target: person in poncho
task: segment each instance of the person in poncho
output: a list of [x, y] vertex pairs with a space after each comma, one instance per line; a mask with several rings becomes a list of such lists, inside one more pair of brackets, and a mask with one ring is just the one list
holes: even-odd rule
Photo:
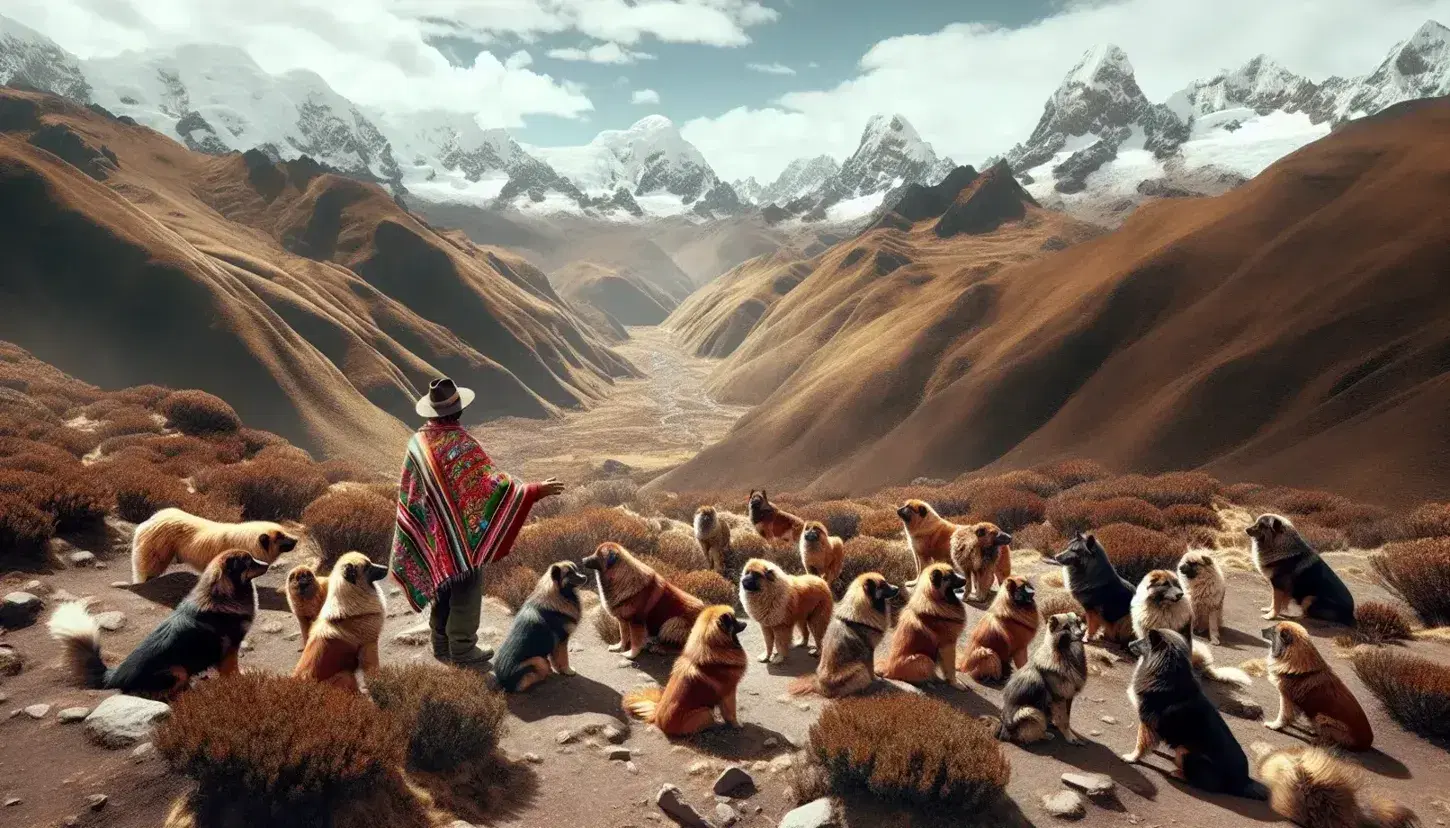
[[561, 494], [564, 485], [551, 478], [540, 483], [524, 483], [495, 468], [484, 448], [459, 424], [462, 411], [475, 399], [472, 390], [457, 387], [451, 379], [443, 378], [431, 382], [428, 394], [417, 400], [416, 411], [428, 420], [410, 439], [402, 473], [390, 569], [415, 612], [431, 604], [430, 623], [434, 656], [445, 663], [481, 667], [491, 659], [494, 652], [476, 645], [483, 592], [482, 573], [487, 564], [506, 558], [533, 505], [540, 499]]

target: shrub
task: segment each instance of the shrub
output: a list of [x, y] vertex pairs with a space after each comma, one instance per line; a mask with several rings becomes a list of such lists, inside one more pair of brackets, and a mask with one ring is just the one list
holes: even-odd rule
[[1162, 532], [1168, 523], [1165, 516], [1161, 510], [1144, 500], [1133, 497], [1120, 497], [1092, 503], [1091, 512], [1094, 527], [1109, 525], [1115, 523], [1126, 523]]
[[1314, 515], [1314, 522], [1324, 527], [1344, 530], [1348, 531], [1351, 527], [1376, 523], [1389, 519], [1391, 515], [1389, 511], [1381, 507], [1363, 504], [1351, 504], [1338, 508], [1320, 512]]
[[1442, 741], [1450, 739], [1450, 667], [1403, 652], [1380, 647], [1362, 646], [1355, 648], [1351, 655], [1352, 666], [1360, 679], [1380, 701], [1389, 715], [1402, 726], [1424, 737]]
[[192, 502], [193, 496], [179, 479], [165, 474], [146, 463], [107, 463], [100, 470], [103, 483], [114, 497], [118, 517], [133, 523], [140, 523], [163, 508], [184, 508]]
[[1154, 477], [1133, 474], [1092, 481], [1065, 490], [1062, 496], [1091, 500], [1103, 500], [1119, 497], [1138, 497], [1160, 508], [1181, 504], [1212, 506], [1213, 496], [1219, 492], [1220, 484], [1213, 478], [1200, 472], [1171, 472]]
[[1209, 549], [1217, 549], [1219, 544], [1219, 536], [1215, 531], [1207, 527], [1190, 525], [1191, 526], [1174, 526], [1169, 528], [1166, 534], [1177, 543], [1186, 548]]
[[351, 461], [339, 459], [333, 459], [321, 463], [318, 467], [329, 483], [334, 485], [347, 482], [364, 484], [383, 481], [381, 475]]
[[970, 809], [993, 805], [1001, 796], [1010, 777], [1010, 767], [995, 737], [981, 721], [935, 698], [908, 692], [840, 699], [827, 705], [810, 730], [808, 756], [823, 769], [831, 789], [837, 794], [862, 793], [896, 802]]
[[612, 646], [620, 642], [620, 633], [618, 621], [611, 615], [605, 607], [601, 605], [595, 608], [592, 613], [592, 622], [599, 637], [607, 645]]
[[1412, 539], [1450, 536], [1450, 503], [1426, 503], [1414, 509], [1400, 521], [1400, 530], [1397, 534], [1399, 539]]
[[1054, 478], [1039, 471], [1031, 470], [1019, 470], [1005, 473], [989, 479], [991, 483], [1005, 487], [1019, 489], [1031, 492], [1043, 498], [1049, 498], [1061, 491], [1062, 485]]
[[241, 427], [240, 418], [232, 407], [218, 397], [199, 390], [176, 391], [164, 398], [158, 406], [170, 425], [186, 435], [202, 435], [222, 433], [236, 433]]
[[214, 467], [203, 471], [197, 477], [197, 490], [204, 494], [213, 494], [241, 507], [243, 520], [262, 520], [279, 521], [300, 519], [306, 507], [328, 490], [328, 480], [315, 465], [280, 459], [259, 459], [250, 462]]
[[51, 444], [15, 437], [0, 437], [0, 467], [37, 471], [44, 473], [54, 469], [75, 467], [77, 463], [76, 457], [68, 452]]
[[846, 543], [842, 571], [838, 584], [837, 594], [843, 594], [846, 587], [858, 577], [867, 572], [879, 572], [891, 583], [901, 587], [905, 581], [916, 578], [915, 565], [909, 549], [902, 540], [893, 542], [859, 535]]
[[606, 541], [618, 542], [635, 555], [654, 555], [658, 548], [656, 536], [644, 519], [617, 509], [596, 508], [539, 521], [526, 527], [521, 531], [509, 560], [541, 572], [554, 562], [565, 560], [579, 560], [592, 553], [599, 544]]
[[1349, 548], [1350, 543], [1344, 531], [1324, 527], [1314, 522], [1304, 521], [1296, 522], [1296, 528], [1307, 543], [1318, 552], [1342, 551]]
[[1392, 543], [1369, 557], [1370, 566], [1382, 585], [1409, 605], [1426, 626], [1443, 626], [1450, 623], [1450, 538], [1434, 538]]
[[629, 480], [610, 479], [596, 481], [579, 486], [566, 493], [569, 504], [573, 509], [581, 509], [593, 507], [609, 507], [637, 505], [638, 486]]
[[1056, 462], [1038, 466], [1034, 470], [1057, 483], [1061, 490], [1069, 489], [1082, 484], [1104, 479], [1111, 476], [1111, 472], [1099, 463], [1089, 460], [1077, 459]]
[[1064, 613], [1076, 613], [1081, 618], [1086, 618], [1085, 610], [1079, 602], [1066, 589], [1045, 589], [1038, 592], [1036, 596], [1036, 603], [1041, 617], [1045, 619], [1053, 615]]
[[1361, 643], [1379, 645], [1395, 641], [1409, 640], [1412, 635], [1409, 620], [1398, 605], [1376, 601], [1366, 601], [1355, 604], [1355, 626], [1353, 632], [1354, 639]]
[[1054, 526], [1047, 523], [1035, 523], [1012, 534], [1014, 538], [1012, 546], [1015, 549], [1027, 549], [1034, 550], [1044, 555], [1052, 555], [1064, 548], [1067, 542], [1066, 537]]
[[151, 412], [138, 406], [118, 406], [105, 415], [102, 422], [95, 432], [101, 439], [132, 434], [152, 434], [161, 432], [163, 427]]
[[269, 431], [249, 428], [242, 428], [236, 433], [242, 442], [244, 456], [248, 459], [255, 457], [260, 451], [269, 446], [276, 445], [287, 445], [286, 439]]
[[499, 600], [516, 613], [535, 590], [541, 574], [526, 567], [505, 565], [486, 568], [484, 578], [484, 593]]
[[681, 589], [705, 602], [706, 605], [725, 605], [733, 607], [736, 603], [736, 590], [733, 584], [721, 575], [711, 570], [695, 570], [678, 575], [670, 580]]
[[97, 432], [84, 431], [66, 426], [56, 426], [43, 433], [38, 439], [47, 444], [57, 447], [75, 458], [84, 457], [94, 451], [101, 444], [101, 437]]
[[260, 461], [275, 460], [300, 464], [314, 464], [314, 459], [310, 453], [299, 447], [286, 443], [278, 443], [264, 447], [254, 455], [253, 459]]
[[797, 514], [807, 521], [820, 521], [825, 525], [829, 534], [848, 540], [859, 534], [861, 521], [864, 510], [862, 506], [851, 501], [835, 500], [812, 505], [799, 510]]
[[858, 527], [859, 534], [875, 538], [892, 539], [904, 537], [903, 532], [903, 525], [899, 517], [893, 509], [875, 509], [866, 511], [861, 516]]
[[66, 532], [80, 531], [91, 527], [103, 520], [110, 507], [109, 495], [86, 470], [76, 467], [53, 471], [45, 474], [26, 471], [0, 471], [0, 493], [12, 494], [51, 516], [57, 531]]
[[735, 510], [744, 509], [748, 492], [694, 491], [675, 494], [660, 494], [647, 498], [647, 505], [665, 517], [685, 522], [691, 522], [697, 509], [704, 505], [711, 505], [718, 509]]
[[1045, 518], [1058, 532], [1068, 536], [1091, 529], [1093, 524], [1092, 501], [1079, 498], [1060, 495], [1048, 501], [1046, 505]]
[[41, 555], [47, 543], [54, 536], [54, 522], [51, 516], [15, 495], [0, 493], [0, 569], [7, 568], [9, 564], [23, 558], [35, 558]]
[[494, 755], [499, 739], [504, 732], [508, 706], [502, 694], [489, 689], [484, 675], [463, 669], [412, 664], [383, 666], [368, 680], [368, 689], [377, 705], [396, 719], [408, 736], [408, 765], [414, 769], [434, 773], [452, 771], [467, 763], [485, 761]]
[[1201, 526], [1220, 532], [1223, 528], [1222, 520], [1218, 512], [1211, 508], [1186, 504], [1174, 504], [1161, 511], [1168, 526]]
[[156, 385], [146, 385], [134, 386], [111, 393], [107, 399], [119, 405], [136, 406], [147, 409], [156, 409], [164, 399], [172, 394], [171, 389]]
[[1303, 490], [1286, 487], [1269, 487], [1252, 493], [1245, 501], [1244, 505], [1253, 505], [1264, 511], [1270, 511], [1294, 517], [1300, 517], [1349, 508], [1355, 505], [1346, 498], [1328, 492], [1315, 490]]
[[1045, 514], [1046, 502], [1038, 495], [1025, 490], [993, 485], [984, 488], [972, 496], [969, 512], [976, 520], [990, 521], [1009, 533], [1028, 525], [1043, 521]]
[[102, 459], [125, 456], [135, 461], [150, 463], [170, 474], [180, 477], [188, 477], [215, 466], [231, 464], [241, 461], [243, 454], [240, 441], [234, 442], [224, 439], [205, 439], [184, 435], [161, 435], [137, 434], [109, 438], [100, 445]]
[[396, 504], [363, 487], [349, 487], [329, 490], [311, 502], [301, 513], [301, 520], [321, 549], [321, 567], [328, 572], [342, 555], [350, 551], [362, 552], [375, 562], [386, 562], [389, 557], [396, 524]]
[[666, 531], [657, 537], [657, 557], [674, 568], [683, 571], [690, 571], [707, 565], [707, 562], [694, 537], [678, 531]]
[[1185, 550], [1184, 545], [1175, 541], [1163, 533], [1129, 524], [1117, 523], [1095, 530], [1094, 534], [1107, 552], [1109, 558], [1120, 575], [1134, 586], [1149, 572], [1156, 569], [1172, 570]]

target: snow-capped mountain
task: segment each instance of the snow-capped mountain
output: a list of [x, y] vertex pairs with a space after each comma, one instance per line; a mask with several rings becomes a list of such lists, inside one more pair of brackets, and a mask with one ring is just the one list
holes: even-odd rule
[[760, 198], [765, 189], [753, 175], [748, 177], [730, 182], [732, 188], [743, 203], [754, 205], [760, 203]]
[[83, 72], [78, 59], [38, 32], [10, 19], [0, 16], [0, 84], [26, 86], [46, 91], [86, 104], [91, 102], [92, 89]]
[[1430, 20], [1421, 26], [1411, 38], [1395, 46], [1376, 70], [1349, 87], [1337, 97], [1336, 118], [1343, 120], [1371, 115], [1402, 101], [1450, 94], [1450, 29], [1436, 21]]
[[818, 191], [837, 176], [841, 168], [839, 163], [829, 155], [820, 155], [812, 158], [801, 158], [790, 162], [773, 183], [765, 188], [756, 201], [760, 204], [785, 204]]

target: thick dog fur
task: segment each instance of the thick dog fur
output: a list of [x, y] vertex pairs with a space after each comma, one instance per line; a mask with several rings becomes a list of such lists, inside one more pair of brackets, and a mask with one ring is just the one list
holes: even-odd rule
[[298, 542], [298, 536], [279, 523], [256, 521], [232, 524], [216, 522], [190, 514], [176, 508], [167, 508], [159, 511], [136, 527], [132, 543], [133, 583], [140, 583], [163, 574], [174, 561], [178, 561], [199, 572], [212, 560], [225, 551], [239, 549], [246, 551], [258, 560], [270, 565], [282, 554], [292, 550]]
[[829, 584], [833, 583], [840, 575], [844, 562], [844, 541], [839, 537], [830, 535], [824, 524], [814, 521], [806, 524], [802, 534], [799, 546], [802, 563], [807, 573], [819, 576]]
[[1328, 564], [1307, 543], [1287, 518], [1272, 514], [1264, 514], [1245, 530], [1252, 539], [1252, 553], [1255, 566], [1271, 582], [1272, 602], [1264, 611], [1265, 620], [1279, 619], [1290, 604], [1299, 604], [1305, 617], [1350, 626], [1354, 626], [1354, 598], [1344, 583]]
[[1209, 552], [1201, 550], [1190, 550], [1178, 561], [1177, 572], [1188, 595], [1193, 615], [1194, 632], [1199, 635], [1207, 635], [1213, 645], [1220, 645], [1220, 632], [1226, 588], [1224, 575], [1216, 559]]
[[1086, 651], [1084, 645], [1085, 623], [1075, 612], [1050, 616], [1047, 623], [1048, 631], [1026, 665], [1015, 671], [1003, 691], [1003, 706], [997, 733], [998, 740], [1027, 744], [1054, 738], [1048, 729], [1049, 724], [1056, 728], [1070, 744], [1083, 744], [1081, 739], [1071, 728], [1072, 703], [1087, 681]]
[[1193, 617], [1191, 605], [1177, 575], [1167, 570], [1154, 570], [1147, 574], [1137, 587], [1131, 606], [1133, 631], [1136, 638], [1143, 638], [1149, 629], [1169, 629], [1178, 633], [1192, 644], [1192, 665], [1200, 678], [1245, 687], [1252, 683], [1250, 677], [1238, 668], [1219, 667], [1215, 665], [1212, 650], [1203, 642], [1192, 637]]
[[666, 646], [678, 648], [685, 644], [696, 618], [705, 606], [703, 602], [668, 582], [647, 565], [642, 563], [617, 543], [605, 542], [583, 561], [583, 567], [596, 571], [602, 603], [620, 625], [621, 641], [608, 649], [612, 652], [627, 651], [627, 658], [637, 659], [651, 638]]
[[[739, 591], [742, 605], [751, 618], [761, 625], [765, 649], [759, 659], [762, 663], [783, 663], [792, 644], [795, 630], [800, 629], [802, 641], [813, 656], [818, 653], [834, 607], [832, 593], [826, 581], [815, 575], [792, 576], [773, 563], [760, 559], [751, 559], [745, 565], [741, 575]], [[812, 635], [817, 646], [809, 646]]]
[[1290, 725], [1302, 714], [1311, 722], [1319, 738], [1350, 751], [1367, 751], [1374, 745], [1372, 727], [1362, 707], [1351, 692], [1318, 651], [1305, 629], [1297, 623], [1284, 621], [1263, 630], [1263, 636], [1269, 645], [1267, 669], [1270, 680], [1280, 692], [1280, 710], [1276, 719], [1265, 723], [1270, 729], [1282, 730]]
[[579, 566], [572, 562], [553, 563], [540, 578], [534, 591], [517, 613], [494, 661], [494, 677], [499, 687], [507, 692], [522, 692], [555, 673], [567, 676], [576, 675], [569, 665], [568, 643], [580, 619], [581, 609], [578, 588], [588, 584], [589, 578]]
[[819, 662], [815, 674], [800, 677], [791, 684], [790, 692], [795, 695], [818, 694], [830, 699], [862, 692], [875, 681], [874, 654], [890, 624], [890, 602], [899, 592], [899, 587], [891, 584], [880, 573], [870, 572], [858, 576], [848, 588], [841, 602], [837, 603], [821, 646]]
[[756, 491], [752, 490], [747, 503], [749, 519], [756, 532], [768, 541], [785, 540], [792, 544], [798, 544], [804, 530], [805, 522], [802, 518], [779, 509], [770, 502], [765, 490]]
[[304, 646], [310, 634], [311, 628], [321, 613], [328, 595], [328, 576], [318, 576], [312, 565], [302, 564], [295, 567], [288, 573], [286, 591], [289, 608], [297, 621], [301, 632], [301, 639]]
[[1131, 605], [1135, 592], [1135, 588], [1117, 573], [1100, 542], [1091, 534], [1078, 534], [1063, 551], [1044, 560], [1062, 565], [1064, 583], [1073, 597], [1084, 607], [1086, 614], [1086, 641], [1101, 637], [1124, 646], [1133, 639]]
[[1279, 815], [1304, 828], [1416, 828], [1421, 824], [1417, 816], [1401, 804], [1382, 798], [1361, 798], [1362, 777], [1358, 770], [1339, 760], [1323, 749], [1314, 747], [1297, 747], [1268, 753], [1258, 761], [1258, 773], [1270, 791], [1269, 805]]
[[1027, 577], [1009, 576], [986, 613], [975, 627], [958, 663], [958, 669], [980, 682], [995, 682], [1006, 678], [1013, 668], [1022, 668], [1028, 660], [1028, 650], [1041, 621], [1035, 599], [1035, 589]]
[[948, 564], [933, 564], [921, 573], [918, 583], [899, 619], [887, 658], [877, 665], [878, 676], [920, 685], [940, 676], [948, 685], [965, 690], [966, 683], [956, 676], [956, 646], [965, 625], [966, 609], [957, 593], [965, 587], [966, 579]]
[[1164, 629], [1149, 629], [1144, 638], [1134, 640], [1128, 648], [1139, 658], [1127, 694], [1140, 719], [1136, 747], [1121, 758], [1135, 764], [1163, 742], [1175, 751], [1175, 776], [1202, 790], [1261, 800], [1268, 799], [1268, 789], [1250, 777], [1248, 758], [1194, 676], [1189, 642], [1176, 632]]
[[49, 632], [64, 646], [66, 663], [76, 684], [87, 689], [116, 689], [128, 694], [169, 702], [189, 687], [193, 677], [215, 667], [222, 675], [238, 673], [238, 651], [255, 618], [257, 597], [252, 581], [266, 572], [269, 566], [242, 550], [231, 550], [211, 558], [190, 594], [117, 667], [108, 669], [102, 659], [99, 624], [91, 617], [84, 602], [72, 602], [60, 606], [49, 621]]
[[984, 601], [995, 583], [1003, 584], [1011, 574], [1010, 544], [1013, 537], [990, 522], [981, 522], [960, 527], [951, 537], [950, 548], [950, 558], [957, 569], [968, 577], [971, 587], [968, 601]]
[[378, 647], [385, 616], [384, 600], [378, 583], [390, 573], [386, 566], [373, 563], [361, 552], [348, 552], [337, 561], [328, 579], [329, 589], [321, 613], [307, 638], [302, 655], [293, 673], [293, 677], [327, 683], [356, 692], [359, 688], [358, 673], [369, 675], [379, 667]]
[[728, 524], [719, 517], [715, 508], [710, 506], [702, 506], [695, 513], [693, 525], [694, 536], [710, 568], [718, 573], [724, 574], [730, 545], [730, 530]]
[[689, 736], [715, 724], [714, 711], [718, 708], [722, 719], [729, 726], [739, 728], [736, 691], [749, 662], [737, 635], [748, 625], [738, 619], [730, 607], [718, 605], [704, 608], [696, 619], [683, 652], [673, 665], [669, 679], [664, 688], [650, 688], [627, 694], [622, 701], [627, 713], [655, 726], [669, 737]]

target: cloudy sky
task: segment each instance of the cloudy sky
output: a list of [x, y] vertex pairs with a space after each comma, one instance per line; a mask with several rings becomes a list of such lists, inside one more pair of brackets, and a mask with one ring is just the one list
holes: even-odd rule
[[268, 72], [310, 68], [345, 96], [361, 104], [395, 112], [439, 108], [475, 114], [483, 126], [508, 126], [523, 143], [548, 146], [586, 143], [600, 129], [623, 128], [647, 114], [673, 118], [723, 177], [772, 179], [792, 158], [826, 152], [842, 160], [853, 150], [865, 122], [873, 113], [903, 113], [938, 151], [967, 164], [1004, 151], [1030, 133], [1046, 98], [1087, 47], [1108, 41], [1126, 48], [1145, 93], [1159, 101], [1189, 82], [1265, 53], [1311, 79], [1369, 73], [1391, 47], [1431, 17], [1450, 24], [1450, 0], [788, 0], [138, 0], [5, 0], [0, 12], [44, 33], [82, 58], [189, 43], [219, 42], [244, 48]]

